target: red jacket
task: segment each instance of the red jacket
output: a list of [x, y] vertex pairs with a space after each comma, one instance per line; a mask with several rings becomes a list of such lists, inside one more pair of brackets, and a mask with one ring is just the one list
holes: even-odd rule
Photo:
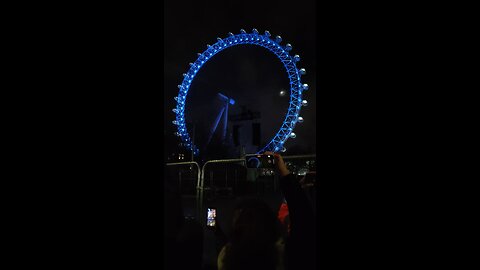
[[289, 212], [287, 203], [283, 202], [280, 207], [280, 208], [278, 212], [278, 218], [280, 221], [284, 226], [288, 226], [288, 232], [290, 232], [290, 225], [286, 218], [289, 216]]

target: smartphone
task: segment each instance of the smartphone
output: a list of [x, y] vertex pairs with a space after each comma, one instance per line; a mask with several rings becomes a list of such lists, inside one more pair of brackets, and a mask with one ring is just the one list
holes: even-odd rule
[[206, 221], [207, 228], [215, 228], [216, 224], [216, 208], [207, 208], [207, 223]]
[[247, 168], [274, 168], [274, 156], [272, 155], [258, 154], [247, 154], [245, 157]]

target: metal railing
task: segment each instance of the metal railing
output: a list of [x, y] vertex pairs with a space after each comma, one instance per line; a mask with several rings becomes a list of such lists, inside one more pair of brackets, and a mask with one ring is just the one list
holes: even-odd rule
[[[196, 188], [195, 208], [196, 214], [197, 219], [201, 219], [200, 216], [201, 212], [200, 203], [199, 205], [200, 191], [201, 191], [199, 187], [200, 187], [201, 171], [202, 171], [198, 163], [193, 161], [189, 162], [184, 162], [170, 163], [166, 163], [167, 166], [195, 165], [197, 167]], [[181, 174], [179, 174], [179, 180], [181, 184]]]
[[[185, 165], [195, 165], [197, 168], [197, 173], [196, 196], [196, 214], [198, 219], [202, 224], [206, 221], [202, 218], [203, 214], [203, 209], [204, 205], [203, 204], [205, 185], [205, 177], [206, 167], [211, 164], [218, 164], [241, 163], [244, 167], [246, 164], [244, 157], [239, 159], [233, 159], [213, 160], [207, 161], [201, 168], [197, 162], [187, 162], [169, 163], [165, 164], [168, 166]], [[301, 159], [312, 158], [316, 158], [316, 154], [312, 154], [308, 155], [303, 155], [283, 156], [283, 160]], [[225, 180], [227, 185], [227, 176]], [[181, 182], [181, 176], [180, 179]]]
[[[245, 159], [241, 158], [243, 159], [233, 159], [215, 160], [211, 160], [206, 162], [203, 166], [201, 171], [200, 184], [199, 188], [200, 192], [199, 203], [199, 213], [202, 214], [203, 206], [203, 202], [205, 186], [204, 187], [205, 179], [205, 169], [207, 165], [212, 164], [217, 164], [222, 163], [226, 164], [231, 163], [243, 163], [244, 167], [245, 165]], [[202, 224], [204, 221], [202, 218], [201, 220]]]
[[284, 160], [293, 159], [311, 158], [316, 158], [316, 154], [312, 154], [308, 155], [298, 155], [286, 156], [282, 156], [282, 157]]

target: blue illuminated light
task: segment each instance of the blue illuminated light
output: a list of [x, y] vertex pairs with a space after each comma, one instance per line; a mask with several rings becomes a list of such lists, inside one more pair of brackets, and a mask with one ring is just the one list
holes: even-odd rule
[[203, 65], [207, 61], [216, 53], [224, 49], [241, 44], [248, 44], [257, 45], [265, 48], [276, 55], [281, 60], [285, 67], [290, 81], [290, 100], [288, 110], [282, 125], [279, 130], [267, 145], [256, 153], [263, 153], [264, 151], [285, 152], [284, 143], [290, 138], [295, 138], [296, 134], [292, 132], [297, 122], [303, 122], [303, 118], [298, 116], [302, 106], [307, 106], [307, 101], [302, 99], [302, 90], [308, 90], [308, 85], [301, 82], [300, 77], [306, 73], [304, 68], [298, 69], [295, 63], [300, 61], [300, 55], [290, 56], [288, 52], [292, 50], [292, 45], [288, 44], [284, 46], [280, 45], [282, 38], [276, 35], [275, 40], [270, 40], [271, 35], [269, 31], [265, 31], [264, 35], [260, 35], [257, 29], [253, 29], [251, 34], [247, 34], [245, 30], [241, 29], [241, 34], [236, 35], [230, 32], [228, 34], [227, 40], [223, 40], [218, 36], [217, 41], [213, 46], [207, 44], [207, 50], [202, 53], [198, 53], [198, 60], [197, 64], [190, 63], [190, 68], [188, 72], [183, 74], [185, 78], [183, 85], [178, 85], [179, 91], [179, 96], [174, 98], [177, 102], [177, 107], [172, 110], [176, 115], [176, 120], [171, 123], [178, 126], [175, 135], [180, 136], [181, 140], [185, 142], [183, 146], [194, 151], [194, 155], [198, 155], [199, 150], [191, 141], [185, 125], [184, 111], [185, 109], [185, 101], [188, 89], [197, 72]]

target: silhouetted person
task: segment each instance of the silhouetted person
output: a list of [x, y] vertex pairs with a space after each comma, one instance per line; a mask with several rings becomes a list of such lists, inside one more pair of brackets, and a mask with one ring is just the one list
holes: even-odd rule
[[223, 248], [220, 253], [217, 261], [218, 269], [223, 270], [247, 269], [250, 270], [260, 269], [267, 270], [283, 269], [284, 246], [280, 231], [280, 226], [275, 213], [263, 200], [256, 198], [245, 199], [235, 207], [231, 234], [228, 242]]
[[253, 270], [257, 269], [268, 270], [296, 269], [307, 270], [315, 268], [315, 229], [313, 209], [297, 179], [287, 168], [281, 156], [270, 152], [264, 153], [274, 155], [275, 159], [277, 172], [280, 176], [280, 187], [288, 204], [290, 223], [290, 232], [284, 242], [281, 236], [281, 229], [275, 212], [271, 210], [265, 202], [259, 199], [250, 199], [243, 202], [235, 208], [232, 227], [232, 231], [229, 241], [220, 252], [217, 262], [219, 270], [233, 270], [240, 269]]
[[315, 269], [315, 221], [313, 209], [301, 185], [297, 179], [287, 168], [280, 154], [276, 153], [266, 152], [265, 154], [274, 155], [277, 172], [280, 176], [280, 187], [288, 204], [289, 220], [289, 234], [285, 242], [285, 261], [287, 269]]
[[[311, 171], [301, 178], [299, 181], [300, 184], [311, 204], [315, 213], [315, 203], [314, 198], [315, 194], [314, 192], [316, 171]], [[285, 197], [282, 202], [278, 211], [278, 218], [283, 226], [284, 230], [287, 234], [290, 232], [290, 221], [289, 217], [288, 204]]]

